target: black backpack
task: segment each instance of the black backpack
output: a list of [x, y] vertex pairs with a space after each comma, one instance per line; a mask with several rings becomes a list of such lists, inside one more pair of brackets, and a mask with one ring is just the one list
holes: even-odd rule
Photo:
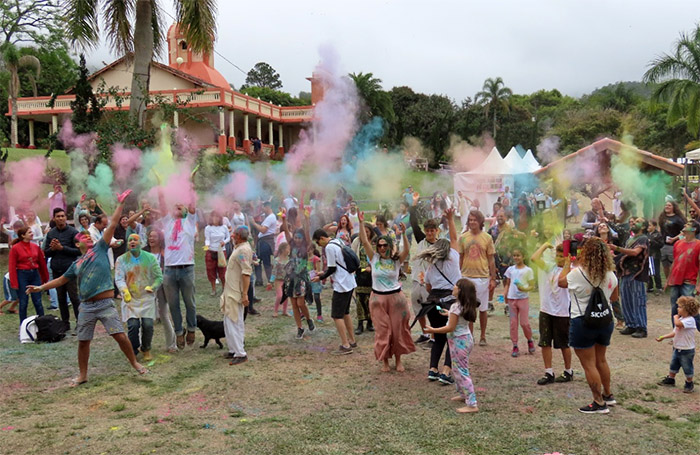
[[53, 315], [38, 316], [34, 321], [37, 327], [37, 336], [36, 341], [47, 342], [57, 342], [66, 337], [66, 323]]
[[341, 248], [343, 259], [345, 263], [345, 267], [336, 262], [336, 265], [342, 268], [351, 274], [356, 272], [359, 269], [360, 263], [359, 259], [357, 255], [351, 248], [344, 244], [338, 243], [333, 243], [337, 246]]
[[592, 289], [590, 297], [584, 313], [584, 325], [590, 328], [597, 329], [609, 326], [613, 321], [612, 311], [608, 302], [600, 285], [594, 286], [588, 279], [582, 271], [579, 271], [584, 278], [592, 287]]

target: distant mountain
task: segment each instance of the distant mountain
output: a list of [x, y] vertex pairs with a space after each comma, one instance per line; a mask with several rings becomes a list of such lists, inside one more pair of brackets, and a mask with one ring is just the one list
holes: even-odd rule
[[603, 87], [597, 88], [589, 94], [583, 96], [582, 98], [594, 96], [600, 94], [609, 93], [615, 91], [620, 84], [625, 91], [630, 91], [634, 94], [646, 100], [650, 98], [656, 84], [652, 84], [635, 81], [623, 81], [609, 84]]

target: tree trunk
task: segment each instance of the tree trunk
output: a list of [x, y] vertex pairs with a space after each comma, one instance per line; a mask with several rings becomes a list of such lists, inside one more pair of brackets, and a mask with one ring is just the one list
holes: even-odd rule
[[497, 138], [496, 137], [496, 133], [497, 115], [496, 110], [494, 107], [493, 122], [493, 139]]
[[10, 70], [9, 97], [10, 101], [11, 115], [10, 145], [10, 147], [17, 147], [18, 143], [18, 128], [17, 105], [17, 98], [19, 94], [19, 85], [18, 68], [11, 65]]
[[152, 4], [150, 0], [138, 0], [136, 7], [136, 18], [134, 32], [134, 50], [133, 73], [131, 90], [130, 111], [132, 118], [136, 120], [139, 127], [143, 128], [145, 124], [150, 82], [150, 66], [153, 56], [154, 41], [152, 25]]

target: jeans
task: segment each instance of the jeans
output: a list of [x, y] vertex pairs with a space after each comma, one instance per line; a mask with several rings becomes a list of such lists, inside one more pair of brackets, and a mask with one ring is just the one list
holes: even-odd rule
[[[672, 327], [675, 327], [673, 320], [673, 318], [677, 313], [678, 308], [677, 301], [679, 297], [684, 296], [694, 296], [695, 290], [695, 286], [691, 284], [685, 284], [679, 285], [669, 286], [671, 290], [671, 319]], [[696, 322], [696, 327], [699, 332], [700, 330], [700, 315], [695, 315], [694, 318]]]
[[692, 379], [694, 375], [694, 367], [693, 362], [695, 353], [695, 349], [680, 350], [674, 348], [673, 351], [669, 372], [676, 374], [680, 371], [681, 367], [687, 379]]
[[[263, 265], [269, 282], [272, 272], [272, 257], [274, 250], [274, 235], [263, 237], [258, 239], [257, 248], [257, 255]], [[260, 267], [256, 267], [256, 281], [262, 285], [263, 281], [262, 276], [262, 271]]]
[[[38, 269], [26, 270], [17, 269], [18, 286], [19, 312], [20, 323], [27, 318], [27, 313], [29, 296], [25, 292], [28, 285], [41, 286], [41, 280]], [[31, 293], [31, 297], [37, 316], [44, 316], [44, 311], [41, 299], [41, 292]]]
[[187, 331], [195, 332], [196, 326], [196, 317], [194, 269], [194, 265], [189, 265], [181, 268], [171, 267], [166, 266], [164, 274], [163, 283], [166, 299], [169, 305], [175, 332], [178, 335], [184, 335], [182, 316], [180, 308], [180, 294], [185, 304]]
[[[127, 322], [128, 336], [135, 354], [138, 354], [140, 347], [142, 351], [150, 351], [154, 329], [154, 320], [151, 318], [129, 318]], [[139, 337], [139, 333], [141, 330], [141, 337]]]
[[[68, 307], [68, 295], [70, 295], [70, 300], [72, 303], [74, 315], [77, 323], [79, 312], [80, 300], [78, 292], [77, 280], [74, 279], [63, 285], [56, 288], [58, 302], [61, 318], [66, 324], [68, 330], [69, 328], [70, 313]], [[53, 276], [58, 277], [62, 276], [67, 270], [53, 270]]]

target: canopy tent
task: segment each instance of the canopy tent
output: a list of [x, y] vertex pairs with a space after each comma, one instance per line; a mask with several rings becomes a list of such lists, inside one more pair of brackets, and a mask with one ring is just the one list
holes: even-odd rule
[[[466, 172], [456, 173], [453, 178], [455, 195], [459, 192], [473, 201], [477, 201], [480, 208], [483, 213], [490, 214], [492, 205], [496, 202], [506, 187], [513, 188], [513, 176], [516, 172], [503, 158], [495, 146], [494, 146], [490, 153], [481, 164], [471, 171]], [[464, 216], [470, 207], [459, 207], [460, 213]]]
[[700, 160], [700, 148], [687, 152], [686, 154], [686, 158], [692, 160]]
[[534, 172], [540, 169], [541, 167], [534, 156], [531, 150], [529, 148], [522, 160], [529, 172]]

